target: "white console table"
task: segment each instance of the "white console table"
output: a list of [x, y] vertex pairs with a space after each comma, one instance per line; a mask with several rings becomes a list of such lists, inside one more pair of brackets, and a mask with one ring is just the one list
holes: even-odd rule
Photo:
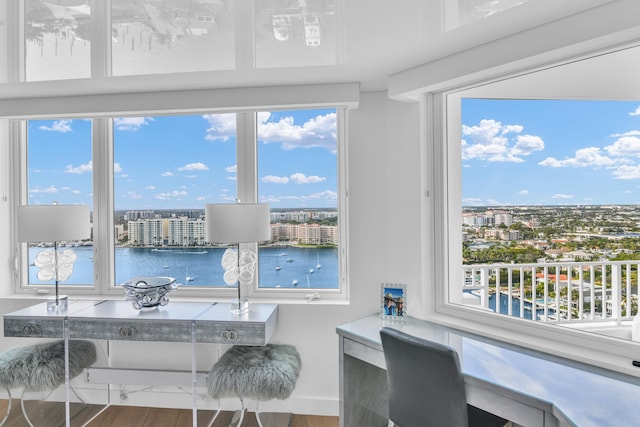
[[638, 405], [640, 393], [640, 381], [636, 377], [622, 378], [620, 374], [606, 375], [605, 371], [531, 350], [517, 347], [433, 323], [409, 317], [405, 322], [382, 320], [378, 314], [338, 326], [340, 357], [340, 427], [372, 426], [386, 426], [388, 393], [384, 357], [379, 333], [380, 327], [387, 326], [401, 330], [418, 337], [451, 346], [458, 351], [469, 403], [475, 406], [524, 426], [571, 426], [590, 427], [638, 425]]
[[[239, 345], [266, 345], [275, 331], [278, 315], [278, 304], [251, 303], [248, 314], [237, 315], [231, 314], [231, 305], [227, 303], [190, 302], [172, 301], [168, 305], [150, 309], [136, 310], [130, 302], [110, 300], [102, 301], [70, 301], [67, 311], [47, 311], [46, 302], [4, 315], [4, 333], [5, 337], [64, 338], [66, 345], [69, 339], [86, 339], [132, 341], [183, 342], [192, 344], [192, 354], [195, 355], [195, 344], [200, 343], [230, 344]], [[193, 425], [197, 426], [196, 389], [196, 360], [192, 356], [192, 364]], [[70, 426], [69, 397], [69, 383], [67, 375], [66, 424]], [[66, 371], [68, 373], [68, 354], [65, 355]]]

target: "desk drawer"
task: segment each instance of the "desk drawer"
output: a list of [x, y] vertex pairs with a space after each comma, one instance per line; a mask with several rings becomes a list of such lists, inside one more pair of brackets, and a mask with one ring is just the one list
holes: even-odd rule
[[138, 320], [131, 322], [124, 320], [98, 320], [82, 319], [81, 321], [76, 320], [70, 324], [70, 338], [113, 340], [134, 341], [152, 341], [175, 342], [191, 342], [191, 321], [160, 321], [154, 320], [144, 321]]
[[49, 338], [63, 338], [63, 319], [34, 319], [30, 320], [20, 319], [15, 319], [4, 317], [4, 337], [26, 337]]
[[203, 343], [233, 344], [244, 345], [265, 345], [266, 341], [265, 324], [243, 324], [236, 322], [200, 322], [196, 321], [197, 341]]

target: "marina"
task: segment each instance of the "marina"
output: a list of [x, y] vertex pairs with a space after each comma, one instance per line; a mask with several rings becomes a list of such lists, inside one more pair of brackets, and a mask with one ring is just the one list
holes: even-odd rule
[[[227, 287], [222, 279], [224, 271], [221, 265], [221, 259], [226, 247], [191, 248], [124, 248], [120, 247], [115, 249], [116, 283], [121, 284], [135, 276], [172, 276], [181, 286], [200, 287]], [[260, 286], [264, 288], [314, 288], [329, 289], [338, 287], [338, 249], [332, 248], [300, 247], [291, 246], [287, 247], [261, 247], [259, 251], [259, 274]], [[94, 258], [92, 246], [78, 246], [73, 248], [78, 256], [74, 266], [73, 275], [61, 285], [85, 285], [93, 283]], [[37, 268], [31, 265], [36, 255], [43, 248], [29, 247], [30, 262], [29, 275], [31, 285], [51, 284], [53, 282], [40, 282], [37, 278]]]

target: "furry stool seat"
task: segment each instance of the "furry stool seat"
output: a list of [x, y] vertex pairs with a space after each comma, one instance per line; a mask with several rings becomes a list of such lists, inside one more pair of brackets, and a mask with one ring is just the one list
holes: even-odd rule
[[[65, 382], [65, 349], [63, 340], [50, 342], [9, 349], [0, 354], [0, 386], [6, 388], [9, 395], [9, 403], [7, 413], [1, 422], [0, 426], [7, 420], [11, 407], [11, 394], [10, 389], [19, 387], [26, 391], [48, 391], [53, 390]], [[69, 345], [69, 379], [73, 378], [80, 374], [83, 370], [95, 363], [97, 357], [95, 344], [91, 341], [79, 340], [70, 340]], [[32, 425], [24, 409], [24, 403], [22, 409], [27, 422]]]
[[[248, 398], [258, 400], [285, 399], [289, 397], [294, 390], [299, 374], [301, 366], [301, 359], [295, 347], [290, 345], [281, 345], [269, 344], [265, 346], [234, 346], [222, 355], [210, 371], [207, 378], [208, 395], [216, 399], [224, 397], [239, 397], [242, 404], [242, 412], [238, 426], [242, 423], [245, 409], [243, 399]], [[262, 427], [258, 409], [256, 404], [256, 416], [258, 424]], [[212, 425], [220, 410], [219, 408], [210, 425]]]

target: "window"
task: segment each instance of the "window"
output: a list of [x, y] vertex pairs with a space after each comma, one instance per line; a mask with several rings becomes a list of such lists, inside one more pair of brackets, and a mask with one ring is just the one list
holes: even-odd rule
[[[339, 154], [343, 149], [338, 137], [340, 109], [290, 110], [274, 112], [129, 116], [93, 119], [28, 120], [28, 142], [25, 155], [29, 202], [35, 204], [51, 202], [91, 204], [94, 215], [94, 239], [82, 246], [71, 280], [61, 283], [69, 293], [79, 292], [77, 284], [94, 285], [92, 293], [120, 292], [117, 285], [137, 276], [168, 276], [177, 278], [182, 294], [198, 295], [213, 291], [222, 294], [233, 291], [223, 281], [222, 254], [226, 249], [206, 242], [204, 208], [206, 203], [232, 203], [237, 200], [267, 202], [271, 207], [272, 240], [259, 247], [259, 279], [251, 292], [254, 297], [264, 292], [304, 299], [311, 288], [337, 298], [344, 294], [344, 259], [338, 254], [342, 244], [339, 218], [344, 209], [344, 195], [339, 178]], [[113, 186], [113, 199], [94, 208], [91, 202], [94, 192], [107, 195]], [[92, 175], [103, 176], [100, 171], [110, 171], [111, 179], [91, 179]], [[44, 285], [31, 277], [26, 287]], [[94, 261], [94, 248], [102, 255]], [[111, 129], [106, 132], [92, 131], [92, 124], [95, 129]]]
[[[637, 186], [632, 183], [638, 179], [637, 147], [640, 124], [640, 101], [505, 99], [479, 99], [463, 98], [462, 103], [462, 183], [463, 259], [465, 278], [463, 301], [467, 304], [477, 304], [499, 313], [538, 321], [599, 331], [596, 323], [629, 321], [637, 314], [638, 234]], [[615, 322], [602, 330], [615, 328]]]
[[[430, 168], [434, 191], [429, 204], [435, 215], [435, 226], [430, 231], [436, 248], [447, 255], [433, 265], [435, 283], [446, 283], [435, 289], [435, 316], [452, 316], [458, 326], [552, 353], [563, 352], [582, 358], [572, 346], [578, 345], [619, 357], [631, 357], [638, 345], [618, 338], [631, 337], [629, 321], [636, 312], [637, 261], [629, 260], [625, 250], [619, 251], [616, 260], [587, 259], [575, 259], [585, 255], [560, 239], [552, 244], [561, 249], [565, 258], [548, 259], [541, 265], [534, 247], [519, 252], [512, 247], [511, 256], [520, 255], [519, 263], [533, 261], [526, 269], [516, 271], [512, 259], [499, 255], [506, 262], [472, 270], [466, 268], [465, 257], [473, 258], [463, 236], [463, 226], [480, 229], [479, 220], [494, 225], [478, 231], [492, 238], [511, 238], [524, 233], [534, 241], [539, 235], [528, 234], [530, 227], [514, 227], [514, 223], [538, 224], [551, 218], [567, 232], [583, 233], [599, 224], [616, 232], [633, 233], [635, 225], [629, 225], [636, 213], [624, 203], [633, 203], [636, 158], [632, 151], [637, 141], [639, 94], [632, 88], [624, 66], [638, 59], [636, 46], [588, 56], [581, 60], [538, 70], [446, 92], [429, 94], [426, 104], [435, 115], [434, 145], [426, 147], [425, 165]], [[537, 323], [527, 319], [527, 304], [516, 305], [514, 301], [527, 299], [541, 308]], [[534, 199], [535, 216], [531, 208], [508, 212], [508, 207]], [[486, 310], [492, 297], [500, 300], [502, 316]], [[616, 71], [606, 81], [596, 78], [603, 66]], [[569, 214], [566, 210], [567, 197], [573, 194], [576, 199]], [[473, 206], [476, 197], [483, 200], [483, 210]], [[489, 292], [472, 296], [467, 294], [485, 287]], [[598, 199], [608, 209], [591, 209]], [[566, 205], [555, 209], [542, 207], [543, 199], [547, 205]], [[557, 118], [562, 123], [548, 128]]]
[[261, 252], [260, 286], [269, 288], [316, 289], [338, 289], [339, 278], [338, 169], [337, 112], [333, 110], [319, 110], [266, 112], [258, 113], [258, 192], [260, 201], [270, 202], [272, 211], [273, 246]]
[[[28, 196], [27, 205], [48, 205], [54, 203], [69, 205], [81, 204], [88, 205], [92, 210], [93, 202], [92, 153], [92, 129], [90, 120], [66, 119], [62, 120], [33, 120], [28, 122], [27, 131], [27, 190]], [[94, 276], [93, 263], [93, 247], [91, 239], [80, 242], [61, 242], [63, 246], [72, 246], [78, 258], [74, 264], [73, 274], [63, 284], [68, 285], [92, 285]], [[40, 286], [44, 284], [37, 277], [39, 269], [34, 265], [34, 261], [42, 246], [51, 242], [42, 242], [29, 248], [29, 269], [27, 286]]]

